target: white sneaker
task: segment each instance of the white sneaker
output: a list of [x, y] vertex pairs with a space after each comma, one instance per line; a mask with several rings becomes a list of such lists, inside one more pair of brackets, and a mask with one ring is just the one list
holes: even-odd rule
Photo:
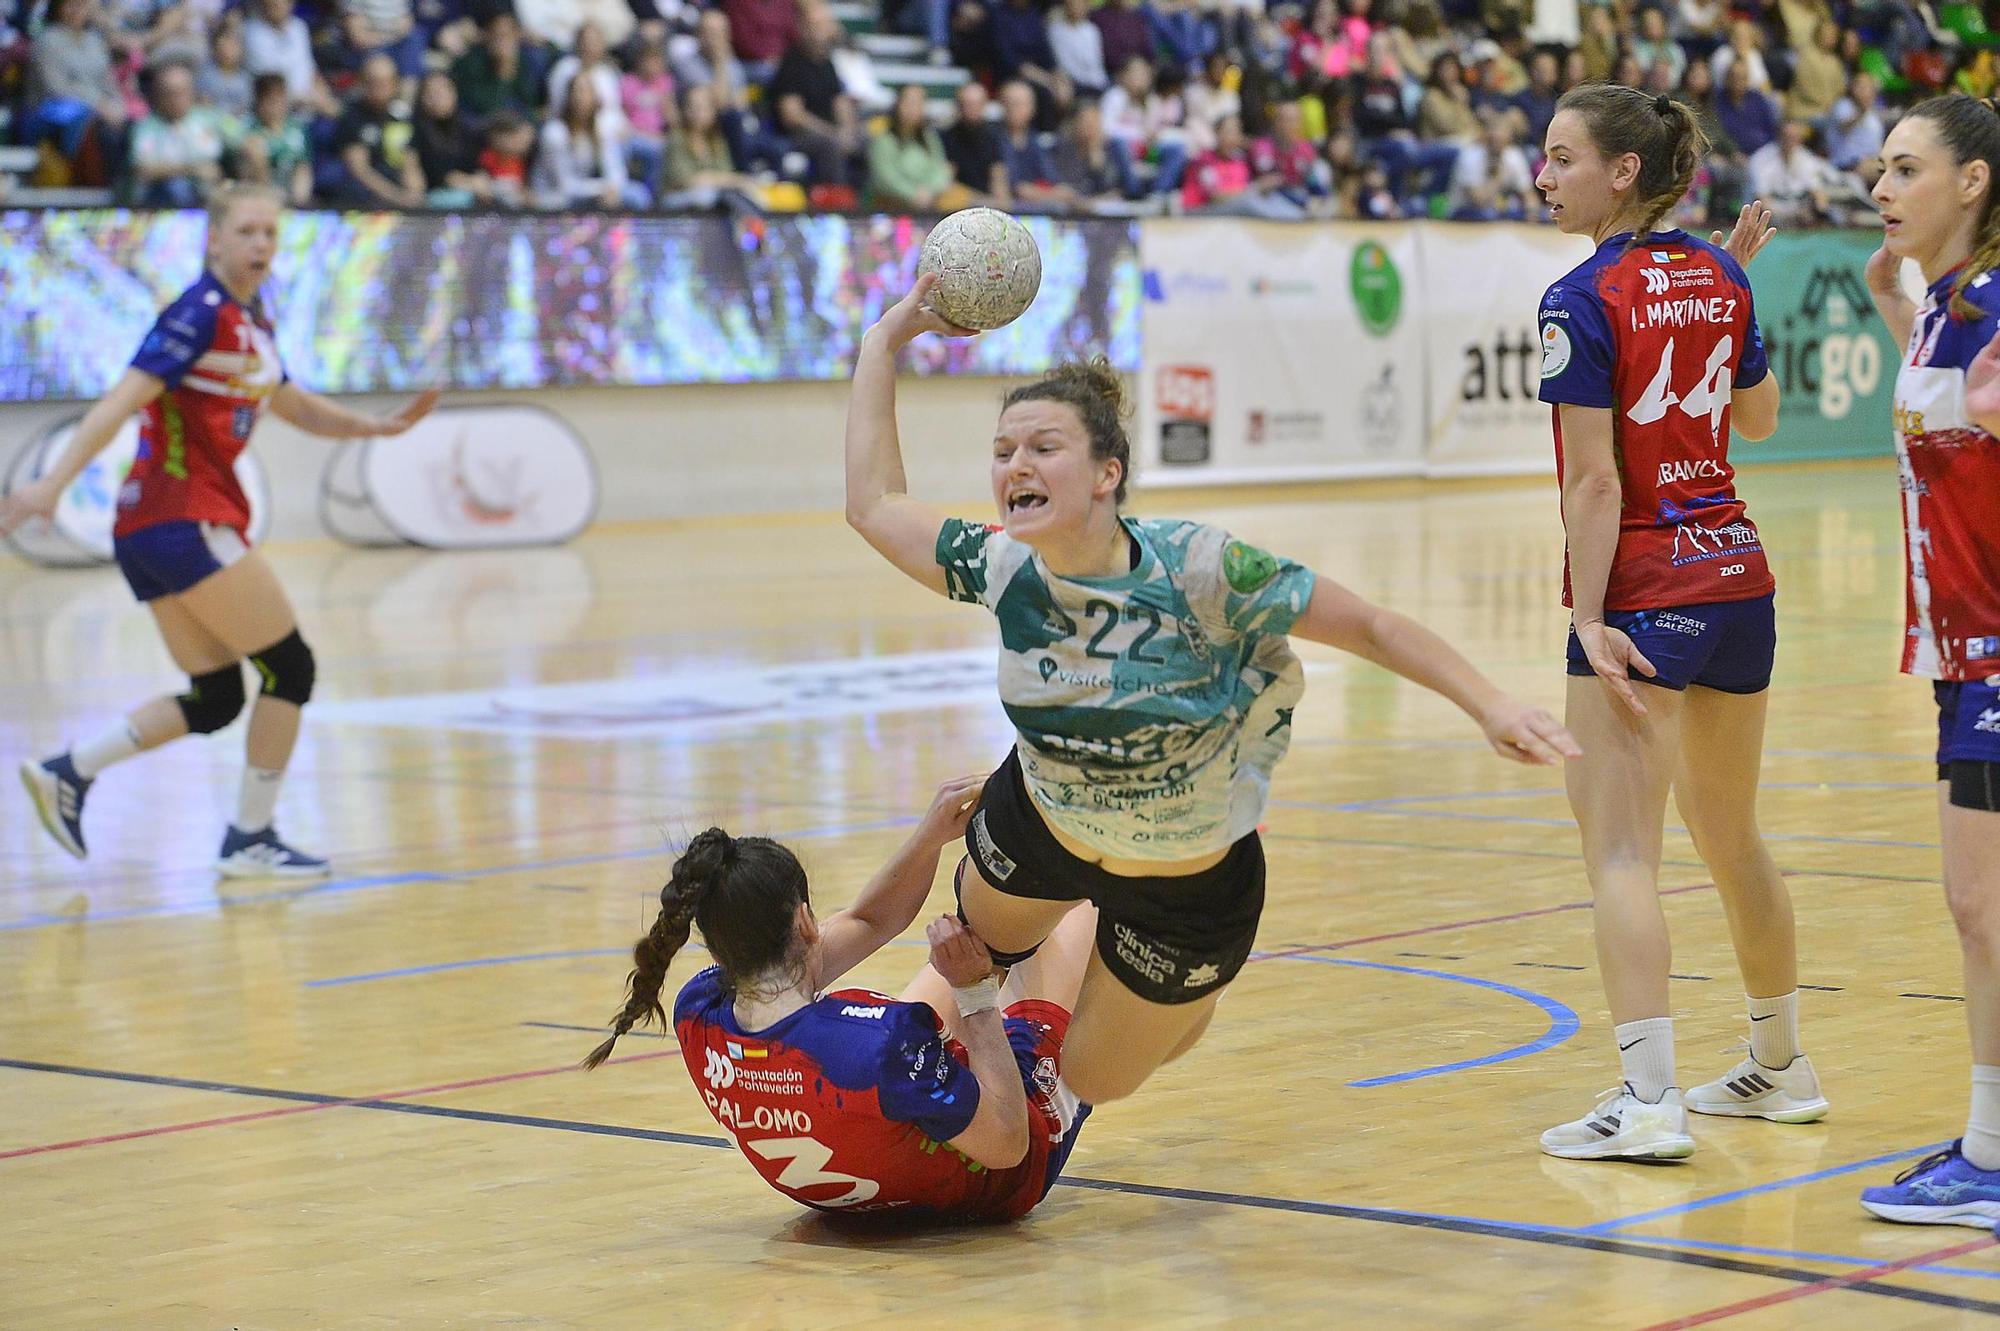
[[1746, 1056], [1726, 1077], [1694, 1087], [1685, 1093], [1685, 1107], [1692, 1112], [1719, 1116], [1758, 1117], [1781, 1123], [1798, 1124], [1813, 1122], [1827, 1114], [1829, 1106], [1809, 1060], [1802, 1053], [1783, 1069], [1773, 1070]]
[[1693, 1154], [1695, 1141], [1688, 1133], [1686, 1113], [1679, 1090], [1669, 1088], [1657, 1104], [1642, 1102], [1627, 1087], [1611, 1092], [1584, 1118], [1549, 1129], [1541, 1137], [1542, 1151], [1565, 1159], [1607, 1159], [1678, 1160]]

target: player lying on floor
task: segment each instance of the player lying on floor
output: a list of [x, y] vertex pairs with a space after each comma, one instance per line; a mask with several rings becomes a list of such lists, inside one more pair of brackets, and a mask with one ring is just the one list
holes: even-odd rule
[[930, 960], [898, 998], [833, 982], [902, 933], [924, 907], [943, 847], [962, 836], [985, 776], [943, 785], [914, 832], [849, 907], [820, 920], [811, 906], [806, 873], [793, 853], [777, 841], [710, 828], [695, 837], [674, 864], [653, 928], [636, 944], [628, 998], [608, 1038], [584, 1063], [595, 1068], [632, 1026], [666, 1019], [660, 996], [667, 968], [695, 925], [715, 962], [681, 987], [672, 1022], [690, 1076], [709, 1110], [771, 1187], [816, 1210], [973, 1220], [1017, 1219], [1038, 1204], [1055, 1183], [1088, 1113], [1060, 1078], [1062, 1044], [1095, 938], [1095, 908], [1083, 904], [1065, 918], [1040, 952], [996, 984], [988, 949], [953, 916], [929, 926]]

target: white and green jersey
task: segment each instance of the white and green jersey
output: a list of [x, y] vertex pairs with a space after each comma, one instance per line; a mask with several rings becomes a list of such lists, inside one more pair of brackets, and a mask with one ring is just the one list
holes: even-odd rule
[[1218, 528], [1181, 520], [1122, 520], [1139, 552], [1131, 572], [1108, 577], [1068, 578], [1053, 574], [1033, 549], [988, 526], [950, 519], [940, 532], [936, 552], [952, 599], [984, 604], [1000, 626], [999, 692], [1019, 736], [1017, 746], [1029, 793], [1054, 826], [1111, 858], [1185, 860], [1224, 849], [1256, 828], [1266, 803], [1270, 773], [1289, 745], [1292, 713], [1304, 690], [1303, 671], [1285, 636], [1312, 596], [1313, 573], [1230, 537]]

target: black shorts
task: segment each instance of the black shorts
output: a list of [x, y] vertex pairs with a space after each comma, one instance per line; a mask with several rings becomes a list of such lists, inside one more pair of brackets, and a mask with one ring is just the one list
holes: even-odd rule
[[1266, 865], [1259, 836], [1254, 832], [1236, 842], [1221, 862], [1200, 873], [1182, 877], [1129, 877], [1113, 874], [1072, 854], [1051, 833], [1026, 790], [1017, 754], [1012, 752], [986, 785], [965, 837], [968, 856], [986, 882], [1004, 895], [1051, 901], [1089, 901], [1099, 909], [1097, 948], [1108, 969], [1132, 992], [1154, 1003], [1179, 1004], [1199, 1000], [1231, 981], [1249, 957], [1265, 898]]

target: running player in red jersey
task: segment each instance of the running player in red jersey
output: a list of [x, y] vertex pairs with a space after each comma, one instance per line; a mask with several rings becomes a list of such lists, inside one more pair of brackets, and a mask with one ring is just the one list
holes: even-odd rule
[[715, 963], [689, 980], [674, 1003], [673, 1026], [689, 1075], [707, 1108], [766, 1182], [797, 1202], [819, 1210], [952, 1220], [1005, 1220], [1027, 1214], [1053, 1187], [1088, 1112], [1061, 1080], [1062, 1045], [1096, 931], [1095, 909], [1084, 905], [1065, 919], [1036, 957], [1009, 975], [1004, 993], [993, 982], [988, 950], [953, 916], [930, 925], [931, 962], [900, 998], [833, 983], [913, 923], [932, 886], [943, 847], [961, 837], [986, 779], [981, 775], [944, 784], [914, 833], [848, 908], [819, 920], [811, 906], [805, 872], [790, 851], [775, 841], [710, 829], [696, 836], [675, 863], [653, 929], [635, 947], [629, 997], [609, 1038], [584, 1061], [595, 1068], [633, 1025], [666, 1020], [659, 998], [666, 970], [695, 923]]
[[[1755, 807], [1775, 638], [1772, 579], [1759, 537], [1733, 487], [1729, 430], [1760, 440], [1776, 428], [1779, 387], [1769, 374], [1747, 279], [1737, 259], [1714, 243], [1654, 227], [1686, 191], [1708, 145], [1684, 105], [1617, 85], [1585, 85], [1564, 95], [1547, 135], [1548, 162], [1537, 181], [1563, 233], [1591, 236], [1597, 251], [1546, 292], [1539, 318], [1544, 357], [1540, 398], [1554, 406], [1556, 455], [1568, 544], [1564, 602], [1573, 609], [1566, 721], [1585, 753], [1566, 773], [1592, 890], [1598, 955], [1621, 1058], [1624, 1085], [1582, 1118], [1543, 1133], [1543, 1150], [1567, 1158], [1680, 1159], [1693, 1151], [1686, 1110], [1803, 1123], [1828, 1108], [1797, 1040], [1795, 936], [1790, 896], [1758, 830]], [[1721, 894], [1750, 1003], [1750, 1054], [1728, 1076], [1681, 1094], [1676, 1078], [1668, 988], [1671, 946], [1657, 888], [1668, 788]], [[1769, 235], [1749, 208], [1737, 230], [1747, 255]]]
[[[1894, 418], [1907, 546], [1905, 673], [1931, 680], [1938, 711], [1937, 785], [1946, 896], [1959, 933], [1973, 1064], [1970, 1109], [1962, 1138], [1908, 1170], [1892, 1184], [1864, 1189], [1862, 1205], [1878, 1217], [1896, 1221], [1987, 1226], [2000, 1218], [2000, 437], [2000, 116], [1995, 104], [1956, 94], [1921, 102], [1898, 122], [1882, 149], [1884, 170], [1872, 193], [1885, 222], [1885, 242], [1866, 267], [1870, 291], [1893, 337], [1905, 346], [1895, 390]], [[1905, 259], [1915, 261], [1928, 288], [1920, 305], [1909, 300], [1899, 281]]]
[[206, 272], [161, 315], [122, 378], [89, 411], [49, 473], [0, 501], [0, 533], [30, 518], [51, 516], [62, 493], [135, 412], [143, 412], [138, 456], [119, 493], [114, 554], [134, 594], [151, 610], [170, 655], [192, 681], [187, 693], [148, 701], [104, 734], [19, 771], [44, 825], [59, 845], [81, 860], [86, 852], [81, 820], [86, 793], [103, 768], [184, 735], [220, 731], [246, 703], [241, 662], [248, 657], [261, 680], [247, 735], [247, 762], [236, 819], [224, 837], [216, 869], [228, 876], [320, 876], [328, 862], [285, 845], [272, 826], [277, 794], [314, 681], [315, 665], [282, 587], [261, 555], [247, 546], [248, 505], [233, 468], [265, 406], [299, 429], [337, 439], [399, 434], [427, 415], [438, 395], [431, 390], [386, 420], [354, 412], [285, 379], [259, 295], [274, 256], [282, 198], [269, 187], [224, 185], [211, 196]]

